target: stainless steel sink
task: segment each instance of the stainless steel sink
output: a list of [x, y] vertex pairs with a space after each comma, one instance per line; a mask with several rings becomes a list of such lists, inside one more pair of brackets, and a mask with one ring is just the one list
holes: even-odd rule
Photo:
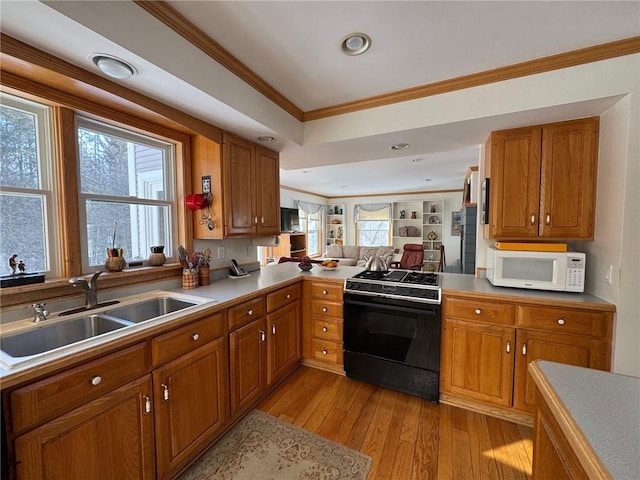
[[0, 349], [6, 354], [14, 358], [24, 357], [38, 354], [90, 338], [128, 326], [129, 322], [107, 317], [99, 314], [95, 314], [67, 321], [50, 324], [45, 324], [29, 330], [13, 334], [3, 335], [0, 339]]
[[185, 309], [192, 306], [197, 305], [197, 303], [186, 300], [170, 297], [160, 297], [143, 301], [129, 305], [123, 306], [106, 311], [105, 314], [114, 317], [135, 323], [139, 323], [164, 315]]

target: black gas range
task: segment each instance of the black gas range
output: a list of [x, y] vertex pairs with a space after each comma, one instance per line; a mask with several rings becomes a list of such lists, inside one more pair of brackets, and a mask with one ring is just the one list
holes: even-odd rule
[[385, 272], [365, 271], [345, 281], [343, 319], [344, 365], [347, 376], [435, 401], [439, 401], [439, 378], [441, 323], [441, 298], [440, 275], [428, 272], [399, 270]]
[[384, 297], [394, 299], [436, 304], [441, 304], [440, 276], [434, 273], [404, 270], [393, 270], [389, 271], [364, 271], [346, 280], [344, 291], [348, 293], [355, 293], [363, 295]]

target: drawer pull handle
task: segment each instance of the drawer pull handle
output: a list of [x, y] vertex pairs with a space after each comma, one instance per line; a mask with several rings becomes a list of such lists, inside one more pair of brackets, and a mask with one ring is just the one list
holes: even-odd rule
[[560, 317], [557, 321], [557, 322], [559, 325], [563, 325], [565, 324], [565, 320], [561, 318]]
[[91, 377], [90, 382], [90, 383], [95, 386], [99, 385], [102, 381], [102, 378], [99, 376], [98, 375]]
[[511, 347], [510, 341], [507, 341], [506, 348], [506, 353], [510, 353]]
[[536, 218], [534, 213], [532, 213], [530, 219], [531, 226], [532, 225], [534, 225], [535, 221]]
[[322, 307], [322, 311], [326, 313], [328, 311], [327, 307]]
[[476, 308], [474, 313], [477, 315], [478, 315], [482, 314], [482, 310], [480, 308]]
[[276, 325], [274, 324], [272, 324], [272, 334], [275, 335], [276, 333]]
[[547, 213], [546, 216], [546, 225], [550, 225], [551, 221], [551, 217], [549, 213]]
[[286, 296], [286, 299], [290, 299], [291, 297], [290, 293], [289, 295], [288, 293]]
[[249, 309], [251, 310], [248, 310], [247, 314], [248, 316], [252, 316], [253, 314], [253, 310]]
[[149, 397], [145, 395], [142, 396], [144, 403], [144, 414], [146, 415], [150, 413], [151, 411], [151, 401]]
[[327, 290], [323, 290], [322, 293], [323, 295], [327, 295], [328, 293], [328, 291]]
[[265, 332], [261, 330], [259, 332], [260, 337], [259, 337], [261, 342], [265, 342], [266, 339]]
[[326, 327], [322, 327], [322, 331], [324, 332], [328, 332], [328, 328], [325, 326]]
[[327, 355], [328, 353], [329, 352], [325, 349], [323, 349], [322, 352], [323, 355]]
[[163, 401], [166, 402], [169, 400], [169, 389], [167, 385], [165, 384], [161, 384], [161, 386], [163, 390]]
[[527, 353], [527, 345], [525, 344], [523, 344], [522, 351], [522, 355], [526, 355]]
[[193, 333], [195, 334], [192, 334], [191, 339], [192, 337], [193, 341], [195, 341], [199, 340], [200, 337], [198, 333]]

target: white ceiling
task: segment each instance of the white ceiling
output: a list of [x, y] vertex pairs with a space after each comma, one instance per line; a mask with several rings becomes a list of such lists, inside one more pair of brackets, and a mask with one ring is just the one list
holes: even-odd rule
[[[640, 35], [640, 1], [535, 2], [427, 1], [172, 1], [171, 5], [302, 110], [309, 111], [625, 38]], [[368, 136], [343, 118], [335, 117], [318, 121], [342, 133], [318, 140], [310, 132], [310, 125], [299, 122], [130, 1], [50, 2], [0, 1], [2, 32], [84, 68], [95, 71], [87, 55], [97, 52], [108, 53], [134, 63], [140, 74], [122, 84], [254, 141], [258, 135], [273, 135], [277, 141], [269, 146], [281, 152], [281, 184], [326, 196], [340, 196], [459, 188], [468, 167], [478, 163], [479, 145], [493, 129], [602, 113], [615, 99], [607, 99], [481, 119], [453, 121], [419, 128], [406, 127], [401, 116], [386, 119], [386, 132]], [[372, 50], [357, 58], [341, 54], [340, 42], [347, 33], [362, 31], [373, 37]], [[387, 147], [395, 142], [410, 142], [409, 150], [393, 153]], [[369, 114], [365, 111], [354, 118], [366, 121]]]

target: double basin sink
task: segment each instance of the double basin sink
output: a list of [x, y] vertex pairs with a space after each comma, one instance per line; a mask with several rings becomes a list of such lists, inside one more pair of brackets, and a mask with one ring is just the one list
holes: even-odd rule
[[153, 298], [141, 300], [129, 304], [116, 306], [102, 311], [65, 320], [46, 320], [31, 328], [15, 333], [8, 333], [0, 337], [0, 361], [5, 368], [13, 368], [22, 364], [21, 359], [40, 355], [115, 331], [174, 313], [202, 303], [195, 300], [163, 295]]

